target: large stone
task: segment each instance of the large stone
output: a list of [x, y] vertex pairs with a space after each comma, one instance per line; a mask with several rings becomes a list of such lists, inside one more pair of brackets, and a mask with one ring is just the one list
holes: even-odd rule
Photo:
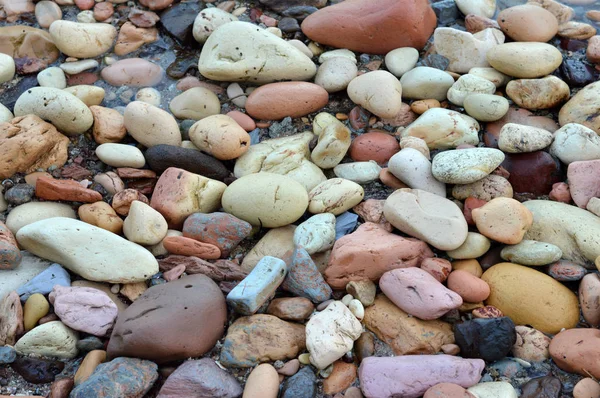
[[550, 148], [550, 153], [558, 158], [567, 165], [576, 161], [582, 161], [600, 159], [600, 136], [594, 131], [580, 124], [574, 123], [568, 123], [555, 132], [554, 139]]
[[112, 46], [117, 34], [117, 30], [113, 25], [106, 23], [83, 23], [64, 20], [57, 20], [50, 25], [49, 32], [54, 42], [61, 52], [71, 57], [84, 58], [94, 58], [107, 52]]
[[160, 363], [200, 356], [211, 350], [217, 341], [222, 337], [227, 314], [227, 310], [224, 297], [217, 285], [209, 278], [203, 275], [190, 275], [168, 283], [151, 287], [132, 303], [118, 318], [109, 342], [107, 350], [109, 357], [128, 356], [147, 359]]
[[[325, 45], [373, 54], [384, 54], [396, 48], [407, 47], [423, 48], [436, 25], [435, 13], [426, 0], [413, 0], [402, 2], [391, 0], [379, 0], [375, 1], [361, 0], [350, 0], [327, 7], [308, 16], [302, 24], [302, 32], [313, 40]], [[347, 23], [354, 20], [352, 24]]]
[[158, 263], [152, 254], [144, 248], [128, 241], [113, 233], [80, 221], [62, 217], [58, 217], [35, 222], [21, 228], [17, 234], [17, 239], [20, 245], [31, 253], [58, 263], [89, 280], [117, 283], [126, 283], [144, 281], [158, 272]]
[[18, 117], [8, 122], [0, 124], [0, 178], [8, 178], [19, 172], [29, 173], [40, 169], [46, 169], [51, 166], [62, 167], [67, 159], [67, 149], [69, 142], [68, 138], [58, 132], [52, 124], [46, 122], [34, 115]]
[[433, 253], [425, 243], [416, 239], [404, 238], [389, 232], [377, 224], [367, 222], [358, 227], [356, 231], [337, 240], [332, 251], [328, 266], [324, 274], [327, 283], [334, 289], [344, 288], [348, 282], [355, 280], [369, 279], [376, 282], [386, 271], [398, 268], [414, 267], [419, 265], [424, 258], [433, 257]]
[[579, 303], [576, 295], [563, 285], [549, 276], [531, 268], [510, 263], [500, 263], [491, 267], [483, 274], [482, 279], [489, 284], [491, 292], [485, 304], [498, 308], [505, 315], [509, 317], [518, 325], [530, 325], [539, 330], [546, 333], [556, 333], [563, 328], [575, 327], [579, 320]]
[[451, 184], [468, 184], [473, 183], [484, 178], [491, 173], [501, 164], [505, 157], [504, 153], [499, 150], [491, 148], [465, 148], [465, 149], [441, 152], [434, 157], [432, 163], [432, 175], [439, 181]]
[[306, 348], [305, 327], [299, 324], [283, 321], [272, 315], [259, 314], [246, 317], [238, 318], [234, 323], [230, 325], [220, 355], [220, 363], [227, 367], [251, 367], [259, 363], [296, 358], [295, 357]]
[[208, 396], [215, 398], [238, 398], [242, 393], [242, 389], [238, 381], [230, 374], [223, 370], [211, 358], [203, 358], [199, 360], [189, 360], [180, 365], [167, 379], [160, 390], [157, 398], [182, 398]]
[[437, 354], [443, 345], [454, 343], [454, 335], [450, 324], [438, 320], [424, 321], [410, 315], [399, 308], [381, 293], [375, 299], [374, 304], [366, 308], [363, 322], [366, 328], [375, 333], [379, 339], [390, 345], [395, 355]]
[[416, 355], [414, 356], [379, 357], [370, 357], [363, 360], [359, 369], [359, 377], [363, 394], [368, 397], [393, 397], [400, 396], [404, 398], [419, 398], [431, 387], [440, 383], [454, 383], [466, 388], [475, 385], [480, 379], [486, 363], [480, 359], [465, 359], [448, 355]]
[[552, 358], [559, 368], [571, 373], [575, 373], [596, 378], [600, 377], [600, 367], [597, 359], [600, 354], [598, 343], [600, 339], [600, 331], [591, 327], [590, 329], [570, 329], [562, 331], [555, 336], [550, 342], [549, 351]]
[[32, 73], [43, 69], [57, 60], [60, 54], [49, 33], [43, 30], [23, 25], [14, 25], [12, 26], [5, 26], [0, 28], [0, 53], [8, 54], [14, 58], [17, 65], [17, 69], [21, 68], [26, 73]]
[[524, 205], [533, 213], [533, 224], [525, 235], [525, 239], [549, 243], [558, 246], [562, 251], [562, 259], [569, 260], [595, 270], [593, 263], [600, 254], [600, 218], [587, 211], [574, 206], [558, 202], [541, 200], [525, 201]]
[[59, 321], [52, 321], [38, 326], [33, 329], [20, 338], [15, 345], [16, 351], [23, 355], [33, 354], [39, 356], [44, 356], [56, 358], [71, 359], [77, 356], [78, 350], [76, 346], [78, 339], [77, 333]]
[[549, 74], [559, 67], [562, 62], [562, 55], [559, 50], [552, 45], [546, 43], [530, 42], [511, 42], [497, 45], [488, 51], [487, 55], [487, 59], [491, 66], [504, 74], [518, 78], [538, 78]]
[[600, 103], [598, 100], [600, 92], [600, 82], [595, 82], [586, 86], [575, 94], [560, 110], [559, 115], [559, 122], [562, 127], [569, 123], [577, 123], [585, 126], [593, 130], [597, 133], [600, 133]]
[[505, 37], [503, 33], [496, 29], [489, 28], [473, 34], [452, 28], [440, 27], [435, 30], [434, 35], [434, 40], [436, 52], [449, 60], [448, 70], [457, 73], [468, 73], [472, 67], [488, 67], [489, 64], [486, 58], [487, 52], [492, 48], [500, 44], [504, 43]]
[[72, 390], [69, 396], [72, 398], [85, 398], [89, 397], [106, 398], [121, 396], [134, 398], [143, 397], [150, 389], [158, 377], [157, 366], [155, 363], [145, 360], [134, 358], [116, 358], [110, 362], [99, 365], [90, 377]]
[[248, 22], [235, 21], [223, 25], [210, 36], [204, 45], [199, 59], [198, 66], [200, 73], [208, 79], [220, 81], [246, 81], [257, 84], [268, 83], [280, 80], [308, 80], [316, 74], [316, 66], [307, 56], [295, 47], [282, 39]]

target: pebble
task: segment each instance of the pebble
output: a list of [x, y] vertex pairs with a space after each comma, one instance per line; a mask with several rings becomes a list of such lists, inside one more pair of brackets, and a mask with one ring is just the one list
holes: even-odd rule
[[411, 188], [422, 190], [444, 197], [446, 194], [446, 188], [445, 183], [438, 181], [433, 175], [431, 169], [431, 163], [426, 156], [422, 154], [419, 150], [410, 147], [406, 147], [390, 158], [388, 165], [388, 170], [396, 177]]
[[474, 396], [461, 386], [451, 383], [440, 383], [428, 389], [423, 396], [423, 398], [471, 398]]
[[115, 167], [123, 167], [140, 168], [145, 165], [145, 159], [141, 151], [136, 147], [129, 145], [113, 143], [106, 143], [99, 145], [96, 149], [96, 154], [100, 160], [109, 165]]
[[[533, 0], [529, 4], [538, 6], [542, 7], [552, 13], [560, 24], [567, 22], [574, 17], [574, 10], [570, 6], [564, 5], [557, 1], [551, 0]], [[575, 3], [572, 1], [565, 1], [568, 3]]]
[[596, 398], [600, 397], [600, 384], [595, 380], [589, 377], [586, 377], [575, 384], [573, 391], [573, 398]]
[[477, 258], [481, 256], [486, 253], [489, 249], [491, 244], [489, 240], [484, 236], [480, 234], [473, 232], [469, 232], [466, 239], [463, 244], [456, 249], [449, 251], [447, 251], [447, 255], [455, 259], [472, 259]]
[[[374, 4], [365, 2], [343, 3], [317, 11], [306, 18], [302, 24], [302, 32], [312, 40], [324, 45], [372, 54], [385, 54], [394, 49], [402, 47], [413, 47], [417, 49], [422, 49], [436, 25], [436, 19], [434, 11], [427, 3], [419, 1], [412, 1], [402, 5], [394, 1], [387, 0], [382, 3]], [[346, 23], [349, 19], [357, 22], [350, 26]], [[386, 9], [387, 13], [379, 13], [379, 9]], [[411, 28], [418, 24], [419, 29]]]
[[597, 31], [595, 27], [591, 25], [586, 23], [573, 21], [569, 21], [559, 25], [558, 30], [558, 36], [565, 37], [570, 39], [585, 40], [589, 39], [595, 35], [596, 35]]
[[380, 174], [381, 168], [375, 161], [369, 161], [367, 162], [357, 162], [340, 164], [334, 167], [334, 172], [337, 177], [352, 181], [356, 183], [363, 184], [376, 180]]
[[[331, 115], [324, 113], [320, 113], [315, 118], [313, 122], [313, 133], [318, 136], [318, 142], [311, 154], [311, 160], [318, 166], [323, 169], [333, 168], [342, 161], [348, 150], [351, 144], [350, 130], [346, 126]], [[325, 181], [318, 181], [320, 183]]]
[[480, 379], [482, 371], [485, 365], [484, 361], [480, 359], [467, 359], [446, 355], [417, 355], [413, 356], [379, 357], [371, 357], [363, 360], [359, 369], [359, 378], [361, 382], [361, 388], [365, 396], [381, 396], [396, 395], [410, 397], [420, 397], [430, 388], [440, 383], [454, 383], [466, 388], [475, 385]]
[[101, 76], [108, 84], [119, 87], [120, 86], [141, 87], [154, 86], [160, 83], [164, 76], [164, 70], [158, 65], [141, 58], [128, 58], [117, 61], [102, 69]]
[[512, 353], [514, 357], [530, 362], [537, 362], [547, 360], [550, 356], [548, 349], [551, 339], [543, 333], [531, 327], [519, 325], [515, 327], [516, 337], [516, 341], [512, 349]]
[[163, 173], [170, 168], [187, 170], [188, 174], [197, 173], [207, 178], [221, 181], [231, 174], [221, 162], [210, 156], [206, 155], [195, 149], [183, 148], [179, 146], [160, 144], [146, 150], [145, 155], [146, 161], [153, 170], [158, 173]]
[[454, 148], [463, 144], [476, 145], [479, 141], [478, 135], [480, 124], [474, 119], [469, 116], [450, 110], [442, 108], [434, 108], [428, 110], [419, 117], [416, 121], [412, 123], [400, 132], [402, 138], [411, 137], [421, 138], [426, 142], [429, 149], [443, 149]]
[[427, 99], [425, 100], [421, 100], [413, 101], [410, 106], [412, 111], [417, 114], [420, 115], [422, 114], [429, 109], [434, 108], [440, 108], [441, 106], [440, 102], [438, 100], [434, 99]]
[[[500, 263], [491, 267], [483, 274], [482, 279], [490, 285], [491, 293], [485, 304], [495, 306], [505, 315], [509, 317], [518, 325], [530, 325], [544, 333], [556, 333], [563, 328], [575, 327], [579, 319], [579, 310], [577, 297], [566, 287], [549, 276], [530, 268], [510, 263]], [[522, 306], [522, 302], [527, 302], [528, 306]]]
[[96, 106], [100, 104], [103, 100], [105, 96], [105, 91], [103, 88], [90, 85], [77, 85], [75, 86], [67, 87], [64, 91], [68, 92], [81, 100], [85, 105], [90, 106]]
[[367, 307], [373, 304], [374, 302], [376, 291], [376, 286], [371, 280], [367, 280], [350, 281], [346, 286], [346, 291], [358, 300], [359, 300], [364, 307]]
[[242, 389], [238, 381], [231, 375], [217, 365], [215, 361], [209, 358], [203, 358], [198, 360], [189, 360], [178, 366], [176, 370], [170, 374], [161, 388], [158, 396], [179, 397], [188, 397], [197, 394], [207, 395], [226, 398], [233, 397], [239, 397], [242, 393]]
[[473, 34], [452, 28], [440, 27], [434, 31], [434, 41], [437, 53], [443, 56], [449, 60], [448, 71], [459, 73], [467, 73], [471, 68], [478, 67], [488, 67], [490, 64], [487, 55], [496, 47], [503, 44], [505, 40], [505, 36], [499, 29], [487, 28]]
[[500, 27], [505, 34], [518, 42], [539, 42], [543, 43], [547, 42], [557, 34], [559, 27], [557, 19], [550, 11], [536, 5], [530, 5], [526, 4], [510, 7], [500, 12], [497, 19]]
[[461, 297], [457, 294], [446, 288], [432, 276], [427, 272], [418, 268], [408, 268], [404, 269], [397, 269], [384, 273], [379, 282], [379, 286], [389, 299], [401, 309], [412, 315], [424, 320], [431, 320], [436, 319], [451, 310], [459, 307], [462, 303]]
[[250, 272], [262, 257], [269, 255], [278, 258], [283, 258], [294, 250], [293, 235], [296, 227], [293, 225], [287, 225], [286, 227], [274, 228], [268, 231], [250, 250], [243, 259], [241, 266], [245, 272]]
[[136, 200], [141, 201], [145, 203], [149, 203], [148, 198], [137, 190], [130, 188], [119, 191], [113, 196], [112, 205], [113, 209], [119, 214], [123, 216], [127, 216], [129, 212], [130, 208], [132, 202]]
[[535, 195], [547, 195], [552, 189], [553, 184], [562, 180], [560, 176], [561, 171], [559, 162], [546, 152], [541, 151], [518, 154], [506, 154], [505, 160], [501, 166], [510, 173], [508, 179], [515, 193], [532, 193]]
[[316, 396], [317, 390], [317, 379], [310, 367], [303, 367], [300, 371], [290, 378], [285, 379], [281, 393], [281, 398], [297, 398], [312, 397]]
[[22, 377], [26, 382], [39, 384], [44, 383], [50, 383], [54, 381], [55, 377], [63, 371], [64, 367], [64, 363], [60, 361], [47, 359], [22, 357], [17, 359], [11, 364], [11, 368]]
[[501, 382], [491, 382], [481, 383], [467, 389], [467, 391], [479, 398], [487, 397], [512, 398], [518, 398], [517, 392], [509, 382], [499, 381]]
[[125, 396], [142, 396], [150, 389], [158, 377], [157, 365], [149, 361], [133, 358], [127, 358], [122, 357], [116, 358], [109, 362], [98, 365], [94, 372], [84, 381], [73, 389], [69, 396], [73, 398], [82, 398], [92, 396], [115, 396], [121, 394]]
[[288, 273], [282, 285], [282, 288], [296, 295], [308, 298], [315, 303], [322, 302], [330, 298], [332, 293], [331, 289], [324, 280], [319, 270], [310, 256], [303, 247], [296, 247], [292, 254], [285, 257], [285, 261], [288, 265]]
[[223, 255], [227, 255], [232, 250], [244, 239], [250, 235], [252, 228], [250, 224], [229, 214], [223, 213], [213, 213], [209, 214], [195, 213], [185, 219], [182, 230], [183, 236], [214, 245], [220, 250]]
[[243, 398], [277, 398], [279, 390], [279, 377], [275, 368], [269, 364], [260, 364], [249, 374], [243, 393]]
[[30, 114], [34, 114], [39, 117], [52, 123], [58, 130], [67, 135], [74, 135], [81, 134], [88, 130], [93, 124], [93, 119], [91, 111], [83, 102], [73, 95], [65, 91], [51, 87], [35, 87], [26, 91], [20, 96], [15, 104], [14, 110], [15, 116], [24, 116]]
[[[190, 139], [198, 148], [220, 160], [229, 160], [237, 158], [244, 154], [248, 149], [250, 145], [250, 136], [235, 120], [226, 115], [217, 115], [219, 114], [202, 118], [204, 119], [195, 122], [189, 130]], [[186, 93], [192, 90], [191, 88]]]
[[473, 14], [479, 16], [488, 18], [492, 18], [496, 10], [496, 0], [486, 0], [482, 1], [472, 0], [458, 0], [456, 2], [457, 6], [461, 12], [465, 15]]
[[136, 93], [135, 98], [136, 101], [140, 101], [160, 108], [161, 99], [162, 97], [159, 91], [152, 87], [146, 87], [141, 89]]
[[432, 163], [432, 175], [439, 181], [451, 184], [469, 184], [477, 181], [487, 176], [502, 163], [504, 159], [504, 155], [501, 151], [491, 148], [470, 148], [466, 149], [441, 152], [434, 157]]
[[219, 27], [225, 24], [233, 21], [237, 21], [238, 18], [225, 11], [218, 8], [205, 8], [195, 18], [192, 32], [195, 40], [200, 43], [204, 43], [212, 33], [215, 30]]
[[399, 151], [398, 144], [395, 138], [391, 135], [380, 131], [372, 130], [353, 139], [349, 149], [349, 156], [355, 161], [367, 161], [371, 160], [376, 161], [379, 165], [383, 165], [387, 163], [393, 155]]
[[36, 275], [30, 280], [20, 286], [16, 291], [22, 301], [26, 301], [31, 295], [36, 294], [46, 295], [51, 292], [54, 286], [70, 286], [70, 277], [67, 271], [66, 271], [58, 264], [53, 264]]
[[512, 78], [498, 71], [491, 67], [472, 67], [468, 72], [469, 74], [484, 78], [494, 83], [497, 88], [505, 86]]
[[92, 133], [94, 138], [94, 141], [99, 144], [116, 143], [120, 143], [127, 133], [124, 123], [124, 117], [117, 111], [113, 109], [94, 105], [88, 107], [92, 113], [94, 121]]
[[250, 132], [256, 128], [256, 124], [252, 118], [246, 114], [238, 111], [232, 111], [227, 113], [227, 117], [228, 116], [235, 120], [242, 128], [248, 132]]
[[268, 256], [265, 256], [260, 260], [247, 277], [238, 284], [227, 296], [227, 302], [234, 310], [243, 315], [252, 315], [272, 296], [284, 279], [286, 275], [286, 263], [280, 259]]
[[600, 279], [597, 274], [588, 274], [583, 277], [579, 286], [579, 297], [583, 318], [592, 326], [600, 325], [600, 316], [598, 316], [599, 303], [598, 299], [600, 298], [599, 290], [600, 286]]
[[364, 194], [364, 189], [356, 183], [342, 178], [331, 178], [319, 184], [308, 193], [308, 211], [313, 214], [330, 213], [334, 215], [339, 215], [355, 206], [362, 201]]
[[[349, 96], [352, 101], [378, 116], [385, 118], [392, 118], [396, 116], [400, 110], [402, 102], [402, 88], [401, 84], [395, 76], [388, 72], [384, 71], [372, 71], [364, 74], [353, 79], [348, 86], [347, 91]], [[385, 97], [386, 101], [380, 101]]]
[[455, 325], [454, 332], [456, 340], [456, 344], [460, 347], [461, 356], [468, 358], [480, 358], [488, 362], [496, 361], [505, 357], [509, 353], [516, 341], [515, 325], [509, 317], [501, 317], [499, 318], [477, 318]]
[[13, 113], [6, 107], [0, 103], [0, 123], [10, 122], [14, 117]]
[[410, 47], [404, 47], [395, 49], [387, 53], [385, 57], [385, 64], [388, 70], [397, 77], [399, 78], [416, 66], [419, 57], [419, 53], [417, 49]]
[[309, 219], [298, 225], [294, 232], [294, 244], [305, 249], [310, 254], [326, 251], [333, 247], [336, 237], [336, 229], [335, 231], [336, 220], [334, 215], [330, 213], [312, 215]]
[[15, 62], [12, 56], [3, 53], [0, 57], [0, 83], [4, 83], [12, 80], [15, 74]]
[[214, 245], [197, 241], [186, 237], [174, 235], [176, 236], [167, 236], [161, 241], [159, 241], [168, 252], [178, 255], [187, 256], [193, 256], [202, 259], [217, 259], [221, 257], [221, 251]]
[[319, 369], [324, 369], [340, 358], [347, 352], [351, 350], [355, 340], [357, 340], [362, 332], [362, 327], [360, 323], [345, 305], [338, 301], [334, 301], [324, 310], [313, 315], [306, 325], [306, 345], [310, 355], [310, 360], [313, 365]]
[[435, 99], [439, 101], [445, 100], [448, 90], [454, 83], [452, 76], [445, 72], [434, 68], [423, 66], [419, 66], [410, 70], [403, 74], [400, 80], [402, 87], [402, 93], [405, 98], [414, 99]]
[[[272, 315], [258, 314], [239, 318], [229, 326], [226, 337], [221, 350], [219, 362], [226, 367], [251, 367], [261, 362], [283, 360], [296, 358], [300, 352], [304, 351], [306, 347], [306, 337], [304, 325], [284, 321]], [[253, 337], [251, 343], [247, 340], [250, 333]]]
[[583, 125], [575, 123], [568, 123], [563, 126], [554, 133], [554, 138], [549, 152], [560, 159], [564, 163], [568, 165], [576, 161], [582, 161], [600, 159], [600, 138], [595, 131]]
[[49, 32], [55, 45], [63, 53], [69, 56], [77, 58], [94, 58], [105, 53], [110, 50], [117, 35], [117, 31], [115, 27], [109, 24], [101, 23], [82, 23], [63, 20], [55, 20], [50, 27]]
[[43, 70], [38, 73], [37, 78], [39, 85], [43, 87], [51, 87], [59, 89], [65, 89], [67, 86], [66, 78], [63, 70], [58, 67], [50, 67]]
[[545, 129], [512, 123], [506, 123], [501, 130], [498, 139], [498, 146], [502, 151], [510, 153], [521, 153], [538, 151], [547, 147], [552, 143], [553, 138], [553, 134]]
[[1, 347], [0, 348], [0, 364], [8, 364], [12, 363], [16, 360], [17, 354], [13, 347], [8, 345], [5, 346]]
[[344, 48], [340, 49], [337, 49], [324, 52], [319, 55], [319, 63], [323, 64], [330, 59], [342, 57], [347, 59], [351, 61], [355, 64], [357, 63], [356, 56], [354, 52]]
[[48, 302], [42, 294], [38, 293], [34, 293], [26, 300], [23, 309], [23, 319], [24, 329], [26, 333], [35, 327], [40, 319], [47, 315], [50, 307]]
[[327, 104], [328, 98], [327, 92], [321, 87], [313, 83], [301, 82], [280, 82], [262, 86], [251, 93], [246, 102], [246, 109], [249, 115], [257, 119], [272, 120], [279, 120], [285, 117], [300, 117], [316, 111], [322, 108]]
[[576, 205], [582, 208], [586, 207], [590, 199], [598, 196], [597, 192], [599, 189], [598, 185], [594, 177], [595, 176], [600, 165], [600, 160], [590, 160], [588, 161], [579, 161], [571, 163], [568, 167], [567, 172], [567, 176], [569, 183], [569, 188], [572, 198]]
[[[562, 80], [555, 76], [547, 76], [540, 79], [521, 79], [509, 81], [506, 87], [506, 93], [514, 103], [520, 107], [530, 110], [536, 110], [553, 108], [568, 100], [570, 96], [570, 90], [568, 85]], [[530, 95], [535, 92], [535, 96]]]
[[17, 206], [30, 202], [33, 198], [35, 194], [35, 187], [28, 184], [17, 184], [11, 188], [7, 190], [4, 196], [6, 201], [10, 204]]
[[453, 268], [453, 264], [452, 264], [447, 260], [439, 258], [427, 258], [422, 261], [420, 268], [426, 271], [432, 275], [435, 279], [442, 283], [444, 283], [449, 275]]
[[337, 92], [346, 89], [351, 81], [357, 76], [358, 72], [355, 60], [348, 59], [347, 57], [336, 57], [332, 58], [329, 58], [319, 66], [315, 78], [315, 84], [316, 84], [322, 87], [329, 93]]
[[487, 59], [491, 66], [504, 74], [518, 78], [527, 79], [542, 77], [549, 74], [559, 67], [562, 62], [562, 54], [553, 46], [545, 43], [529, 42], [514, 42], [497, 45], [487, 53]]
[[169, 108], [175, 117], [182, 119], [200, 120], [212, 115], [219, 115], [221, 106], [218, 97], [213, 92], [206, 88], [202, 87], [193, 87], [176, 96], [169, 104]]
[[533, 214], [529, 209], [514, 199], [501, 197], [493, 199], [483, 206], [472, 211], [472, 216], [480, 233], [491, 239], [507, 244], [516, 244], [522, 241], [525, 234], [532, 225], [533, 221]]
[[76, 357], [78, 352], [76, 346], [78, 340], [77, 333], [58, 320], [37, 326], [18, 340], [14, 347], [17, 352], [22, 355], [27, 355], [32, 354], [54, 358], [69, 359]]
[[170, 114], [163, 110], [152, 105], [138, 101], [133, 101], [126, 106], [124, 116], [124, 125], [131, 136], [144, 146], [149, 147], [162, 144], [179, 146], [181, 143], [181, 136], [177, 122]]
[[501, 257], [507, 261], [519, 264], [531, 266], [539, 266], [549, 264], [559, 260], [562, 256], [562, 252], [560, 248], [552, 244], [530, 240], [522, 240], [519, 244], [511, 246], [504, 247], [501, 252]]
[[[29, 251], [43, 258], [47, 258], [58, 263], [89, 280], [122, 283], [142, 281], [158, 272], [158, 264], [152, 255], [144, 249], [112, 233], [80, 221], [62, 217], [38, 221], [21, 228], [17, 234], [19, 245]], [[114, 256], [118, 256], [122, 261], [131, 264], [126, 268], [113, 261]], [[93, 241], [94, 250], [90, 251], [90, 246], [76, 243]]]
[[329, 377], [326, 378], [323, 382], [323, 393], [333, 395], [349, 388], [356, 378], [357, 373], [357, 369], [356, 365], [343, 362], [344, 361], [337, 361], [333, 363], [333, 370]]
[[448, 100], [458, 106], [463, 106], [466, 98], [472, 94], [493, 94], [496, 90], [496, 86], [488, 80], [477, 76], [467, 74], [460, 77], [450, 88], [447, 93]]
[[578, 281], [582, 279], [587, 272], [587, 271], [583, 266], [569, 262], [570, 261], [561, 260], [551, 264], [548, 268], [548, 274], [555, 279], [561, 282], [569, 282]]
[[47, 29], [54, 21], [62, 19], [62, 12], [59, 6], [55, 2], [51, 1], [42, 1], [37, 3], [35, 7], [35, 16], [38, 23], [41, 27]]
[[[247, 22], [235, 21], [224, 24], [208, 38], [203, 47], [198, 64], [198, 69], [203, 76], [212, 80], [233, 82], [238, 81], [248, 81], [259, 84], [269, 83], [280, 80], [288, 80], [299, 81], [311, 79], [316, 74], [316, 66], [304, 53], [282, 39]], [[259, 47], [269, 49], [258, 53], [254, 50]]]
[[42, 176], [36, 180], [35, 192], [38, 198], [49, 200], [56, 200], [75, 201], [87, 203], [102, 200], [102, 195], [96, 191], [85, 188], [75, 180], [59, 180]]
[[600, 84], [592, 83], [586, 86], [576, 94], [560, 109], [559, 116], [559, 122], [562, 127], [570, 123], [578, 123], [587, 127], [595, 131], [600, 131], [600, 119], [597, 118], [594, 112], [597, 108], [595, 104], [596, 93], [600, 88]]
[[560, 369], [564, 370], [570, 373], [575, 373], [596, 378], [600, 375], [600, 370], [597, 363], [592, 359], [597, 353], [597, 341], [600, 337], [600, 332], [596, 329], [569, 329], [562, 331], [554, 336], [550, 342], [549, 351], [552, 359]]
[[18, 294], [15, 292], [10, 290], [5, 294], [3, 294], [0, 304], [0, 319], [2, 322], [2, 328], [0, 328], [0, 342], [4, 345], [15, 345], [17, 335], [21, 336], [24, 332], [23, 317], [23, 309]]
[[108, 19], [113, 16], [114, 10], [114, 6], [110, 3], [105, 2], [103, 3], [96, 3], [93, 9], [93, 13], [95, 20], [100, 22]]
[[[304, 297], [289, 297], [285, 298], [278, 298], [271, 301], [267, 309], [267, 313], [276, 316], [281, 319], [291, 321], [301, 322], [308, 318], [313, 312], [315, 308], [311, 301]], [[283, 368], [277, 371], [288, 376], [292, 374], [285, 374]], [[288, 367], [293, 365], [291, 363]]]
[[490, 122], [499, 120], [506, 114], [509, 108], [508, 100], [500, 96], [488, 94], [474, 93], [476, 94], [469, 94], [464, 100], [463, 105], [467, 114], [481, 122]]
[[66, 74], [71, 75], [76, 75], [88, 70], [97, 68], [99, 65], [98, 61], [91, 59], [85, 59], [87, 60], [76, 61], [72, 61], [63, 63], [59, 66]]

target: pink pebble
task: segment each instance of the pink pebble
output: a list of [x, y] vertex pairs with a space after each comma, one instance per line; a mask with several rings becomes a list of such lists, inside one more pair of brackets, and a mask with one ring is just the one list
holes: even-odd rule
[[570, 192], [573, 200], [577, 206], [585, 209], [589, 200], [593, 197], [600, 197], [600, 160], [591, 160], [589, 161], [578, 161], [570, 163], [567, 170], [567, 176], [569, 183]]
[[278, 22], [277, 20], [264, 14], [260, 16], [259, 20], [263, 23], [268, 27], [276, 27]]
[[185, 264], [180, 264], [169, 270], [163, 273], [163, 278], [168, 282], [178, 279], [181, 275], [185, 272], [186, 268]]
[[95, 1], [93, 0], [75, 0], [74, 2], [77, 7], [81, 10], [89, 10], [93, 8], [95, 4]]
[[569, 204], [571, 200], [570, 188], [569, 190], [569, 185], [563, 182], [553, 184], [552, 190], [549, 194], [549, 198], [552, 200]]
[[227, 116], [229, 116], [233, 119], [245, 130], [249, 132], [250, 131], [254, 130], [256, 128], [256, 124], [254, 120], [249, 116], [239, 111], [231, 111], [227, 113]]

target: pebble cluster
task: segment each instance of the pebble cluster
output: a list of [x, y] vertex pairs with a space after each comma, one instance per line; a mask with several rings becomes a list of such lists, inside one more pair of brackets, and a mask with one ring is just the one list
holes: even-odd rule
[[600, 14], [592, 0], [206, 0], [0, 0], [0, 394], [52, 398], [279, 398], [600, 398], [600, 106], [600, 35], [596, 35]]

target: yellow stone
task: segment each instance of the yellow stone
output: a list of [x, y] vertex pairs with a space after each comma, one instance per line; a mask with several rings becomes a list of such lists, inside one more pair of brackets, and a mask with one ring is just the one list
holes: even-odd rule
[[557, 333], [563, 328], [569, 329], [575, 327], [579, 320], [579, 305], [577, 296], [565, 286], [548, 275], [531, 268], [511, 263], [500, 263], [491, 267], [482, 275], [482, 279], [490, 285], [491, 293], [486, 301], [486, 305], [491, 305], [499, 309], [505, 315], [511, 318], [516, 325], [529, 325], [545, 333], [553, 334]]
[[49, 303], [43, 295], [39, 293], [35, 293], [30, 296], [26, 301], [24, 307], [24, 311], [23, 316], [25, 332], [34, 328], [39, 320], [43, 317], [48, 314], [49, 310]]
[[472, 274], [479, 278], [483, 275], [483, 271], [477, 259], [468, 259], [466, 260], [458, 260], [452, 262], [452, 270], [463, 270]]
[[74, 376], [74, 381], [75, 385], [78, 385], [89, 378], [99, 364], [103, 363], [106, 359], [107, 355], [106, 351], [102, 350], [93, 350], [88, 353], [85, 357]]

